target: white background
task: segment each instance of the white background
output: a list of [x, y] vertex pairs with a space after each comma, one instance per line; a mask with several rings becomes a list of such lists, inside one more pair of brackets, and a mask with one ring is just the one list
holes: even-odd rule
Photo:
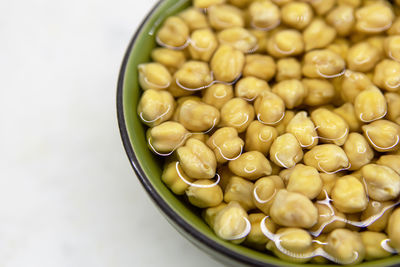
[[116, 120], [115, 95], [119, 67], [126, 47], [137, 26], [156, 0], [107, 1], [95, 0], [0, 0], [0, 246], [0, 267], [89, 267], [162, 266], [221, 266], [183, 238], [170, 226], [151, 202], [134, 175], [121, 144]]

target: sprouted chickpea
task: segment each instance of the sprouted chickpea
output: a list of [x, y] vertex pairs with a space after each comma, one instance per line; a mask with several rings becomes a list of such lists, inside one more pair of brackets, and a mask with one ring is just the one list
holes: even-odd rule
[[332, 78], [337, 77], [343, 75], [345, 68], [345, 61], [337, 54], [327, 49], [323, 49], [321, 50], [314, 50], [309, 52], [305, 54], [304, 59], [302, 71], [304, 76], [311, 78]]
[[[151, 50], [151, 62], [140, 62], [135, 73], [125, 80], [128, 86], [136, 79], [142, 92], [135, 110], [126, 105], [125, 112], [138, 112], [132, 122], [141, 121], [147, 129], [145, 141], [162, 167], [160, 178], [167, 188], [201, 212], [203, 218], [217, 236], [225, 241], [246, 246], [264, 253], [268, 251], [283, 261], [297, 263], [327, 264], [331, 262], [344, 265], [386, 258], [400, 252], [400, 20], [400, 0], [194, 0], [191, 6], [156, 22], [150, 33], [158, 46]], [[136, 57], [140, 61], [147, 55]]]

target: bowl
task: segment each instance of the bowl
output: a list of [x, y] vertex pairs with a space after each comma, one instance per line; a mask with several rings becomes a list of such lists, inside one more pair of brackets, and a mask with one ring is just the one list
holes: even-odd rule
[[[120, 133], [128, 158], [141, 183], [148, 194], [164, 216], [174, 227], [180, 233], [195, 245], [206, 252], [212, 257], [230, 266], [336, 266], [332, 264], [327, 265], [305, 264], [296, 264], [283, 261], [273, 255], [266, 252], [260, 252], [240, 245], [236, 245], [218, 238], [203, 220], [198, 210], [182, 201], [181, 197], [174, 195], [161, 181], [163, 159], [156, 156], [148, 149], [145, 134], [146, 128], [138, 118], [136, 111], [141, 92], [138, 81], [137, 66], [142, 63], [150, 61], [151, 50], [156, 46], [155, 33], [165, 18], [182, 10], [190, 5], [190, 0], [165, 0], [158, 2], [145, 18], [137, 30], [129, 44], [121, 68], [117, 88], [117, 111]], [[380, 260], [362, 263], [356, 266], [400, 266], [400, 255]]]

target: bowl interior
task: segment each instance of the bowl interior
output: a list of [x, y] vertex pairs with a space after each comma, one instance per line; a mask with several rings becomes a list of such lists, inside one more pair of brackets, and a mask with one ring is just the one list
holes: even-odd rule
[[[129, 158], [148, 192], [157, 203], [163, 209], [168, 206], [170, 219], [180, 226], [184, 225], [185, 231], [190, 233], [196, 241], [211, 244], [218, 250], [228, 252], [258, 265], [295, 266], [299, 265], [282, 261], [270, 254], [257, 251], [219, 239], [202, 219], [198, 211], [185, 203], [165, 186], [160, 179], [163, 160], [151, 153], [147, 146], [145, 135], [146, 128], [140, 121], [136, 112], [137, 106], [141, 93], [138, 83], [137, 65], [141, 63], [149, 62], [151, 50], [156, 46], [154, 34], [165, 18], [180, 11], [190, 5], [190, 0], [165, 0], [159, 2], [143, 23], [129, 45], [121, 70], [118, 87], [117, 104], [121, 135]], [[400, 256], [393, 257], [377, 261], [362, 263], [357, 266], [386, 266], [400, 264]], [[299, 266], [307, 266], [312, 264], [302, 264]], [[330, 266], [328, 265], [316, 265], [311, 266]]]

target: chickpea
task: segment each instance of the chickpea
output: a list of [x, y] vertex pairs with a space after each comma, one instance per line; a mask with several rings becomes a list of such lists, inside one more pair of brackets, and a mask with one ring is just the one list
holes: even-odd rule
[[354, 103], [354, 107], [357, 118], [361, 121], [366, 123], [377, 120], [385, 116], [387, 112], [387, 104], [384, 96], [380, 90], [374, 86], [370, 86], [359, 93], [355, 99]]
[[292, 2], [285, 4], [281, 9], [282, 17], [282, 21], [289, 26], [297, 29], [300, 30], [304, 29], [311, 21], [313, 18], [313, 11], [309, 4], [301, 2]]
[[391, 214], [394, 208], [394, 202], [390, 201], [384, 202], [380, 202], [371, 200], [368, 204], [367, 209], [362, 212], [361, 216], [361, 220], [375, 219], [373, 218], [377, 216], [378, 216], [378, 219], [376, 220], [371, 224], [367, 226], [367, 230], [379, 232], [385, 230]]
[[330, 11], [335, 5], [336, 4], [336, 0], [311, 0], [310, 3], [318, 15], [323, 15]]
[[307, 94], [303, 102], [305, 104], [309, 106], [318, 106], [327, 104], [331, 102], [335, 96], [335, 91], [334, 87], [329, 81], [322, 79], [308, 79], [306, 78], [301, 80], [307, 92]]
[[353, 176], [348, 175], [343, 177], [342, 177], [336, 181], [335, 185], [332, 190], [332, 198], [334, 206], [340, 211], [346, 213], [355, 213], [360, 212], [366, 209], [368, 204], [367, 196], [363, 185], [358, 179]]
[[390, 244], [399, 254], [400, 252], [400, 226], [399, 228], [400, 222], [400, 208], [397, 208], [392, 214], [389, 220], [387, 230], [388, 235], [390, 239]]
[[263, 154], [258, 151], [249, 151], [251, 152], [246, 152], [242, 154], [236, 159], [229, 162], [228, 165], [231, 172], [238, 176], [245, 178], [249, 180], [255, 180], [260, 177], [271, 174], [272, 169], [270, 164], [267, 158]]
[[388, 92], [390, 93], [385, 93], [385, 98], [387, 103], [388, 109], [387, 115], [386, 117], [390, 120], [398, 124], [400, 124], [400, 94], [396, 93], [392, 93]]
[[[264, 250], [266, 245], [269, 240], [263, 233], [261, 230], [260, 224], [266, 215], [262, 213], [252, 213], [254, 214], [249, 214], [249, 220], [251, 224], [251, 230], [246, 239], [244, 243], [245, 244], [256, 249], [260, 250]], [[273, 221], [271, 220], [265, 220], [265, 225], [269, 232], [275, 233], [277, 227]]]
[[191, 39], [188, 49], [190, 55], [193, 60], [201, 60], [206, 62], [210, 61], [211, 58], [218, 46], [218, 42], [215, 35], [211, 30], [207, 28], [199, 29], [193, 31], [190, 37]]
[[245, 57], [246, 62], [243, 69], [243, 75], [246, 76], [254, 76], [254, 77], [268, 81], [273, 77], [274, 77], [276, 70], [276, 66], [274, 60], [269, 56], [258, 54], [253, 54], [249, 55], [246, 55], [246, 59]]
[[362, 0], [337, 0], [339, 6], [340, 5], [347, 5], [352, 7], [355, 8], [359, 7], [361, 4]]
[[190, 177], [196, 179], [210, 179], [214, 177], [216, 172], [216, 166], [217, 164], [215, 156], [211, 149], [207, 147], [204, 143], [196, 139], [190, 138], [183, 147], [179, 147], [177, 150], [177, 156], [181, 166], [184, 172]]
[[382, 32], [388, 29], [391, 25], [394, 19], [394, 15], [392, 9], [382, 2], [378, 1], [375, 3], [358, 8], [355, 12], [356, 23], [355, 28], [358, 32], [365, 33], [377, 33]]
[[168, 69], [170, 73], [173, 73], [182, 66], [186, 59], [185, 53], [182, 51], [175, 50], [166, 48], [154, 48], [156, 49], [152, 50], [151, 56], [154, 61], [163, 65]]
[[293, 1], [294, 0], [272, 0], [272, 2], [279, 6], [282, 6]]
[[286, 187], [287, 187], [287, 184], [288, 186], [290, 176], [294, 169], [294, 167], [287, 169], [282, 169], [279, 174], [279, 175], [283, 181]]
[[374, 149], [379, 152], [383, 152], [394, 151], [399, 148], [400, 130], [400, 126], [399, 125], [387, 120], [378, 120], [366, 125], [362, 126], [362, 131], [363, 129], [364, 134]]
[[235, 96], [238, 97], [242, 98], [248, 101], [252, 101], [257, 98], [260, 93], [265, 90], [270, 91], [270, 88], [267, 82], [258, 78], [252, 77], [253, 76], [249, 76], [241, 79], [236, 83], [235, 88]]
[[202, 100], [205, 103], [213, 106], [217, 108], [217, 109], [221, 109], [225, 103], [226, 103], [231, 99], [232, 99], [234, 95], [232, 86], [220, 83], [216, 83], [218, 84], [214, 84], [203, 91], [203, 95]]
[[296, 137], [302, 148], [311, 149], [318, 144], [318, 136], [316, 131], [315, 126], [311, 119], [307, 115], [307, 111], [300, 111], [294, 116], [287, 126], [286, 131], [292, 134]]
[[273, 141], [275, 140], [278, 134], [276, 128], [269, 126], [263, 124], [258, 121], [253, 121], [249, 126], [246, 132], [245, 141], [245, 151], [258, 151], [264, 154], [268, 154]]
[[278, 6], [267, 0], [260, 0], [258, 1], [254, 1], [249, 5], [248, 10], [249, 15], [250, 19], [250, 25], [254, 28], [259, 29], [268, 30], [272, 29], [276, 27], [280, 24], [280, 19], [281, 15]]
[[349, 50], [347, 56], [347, 62], [349, 69], [356, 71], [367, 72], [373, 69], [378, 62], [379, 62], [381, 58], [379, 50], [371, 45], [367, 42], [361, 42], [352, 46]]
[[275, 94], [282, 98], [282, 99], [285, 103], [285, 105], [288, 109], [292, 109], [302, 104], [303, 100], [307, 93], [307, 92], [300, 80], [290, 79], [292, 80], [285, 80], [275, 84], [272, 90]]
[[212, 106], [199, 101], [190, 100], [186, 100], [180, 107], [179, 112], [177, 116], [178, 121], [187, 129], [191, 131], [206, 131], [212, 128], [219, 123], [220, 115], [218, 109]]
[[174, 114], [172, 118], [173, 121], [175, 121], [179, 122], [180, 111], [182, 107], [182, 106], [186, 101], [191, 100], [189, 101], [200, 102], [201, 104], [201, 99], [197, 96], [184, 96], [179, 98], [178, 98], [176, 102], [177, 104]]
[[329, 174], [327, 173], [322, 172], [321, 174], [320, 172], [320, 177], [323, 184], [322, 189], [320, 193], [317, 197], [318, 200], [322, 200], [326, 199], [326, 195], [331, 196], [331, 192], [337, 180], [340, 176], [336, 173]]
[[278, 135], [282, 135], [287, 132], [286, 131], [287, 126], [291, 120], [292, 120], [295, 115], [295, 113], [294, 112], [290, 110], [286, 110], [284, 115], [283, 119], [276, 124], [275, 123], [275, 127], [278, 133]]
[[154, 127], [171, 118], [174, 112], [175, 104], [173, 96], [169, 92], [164, 90], [160, 91], [151, 89], [147, 89], [143, 94], [140, 99], [138, 106], [137, 112], [143, 123], [144, 123], [150, 127]]
[[272, 175], [279, 177], [278, 175], [281, 171], [283, 168], [277, 165], [272, 162], [270, 162], [272, 170], [271, 176]]
[[270, 214], [270, 209], [275, 197], [278, 190], [286, 188], [282, 180], [279, 176], [269, 176], [260, 178], [255, 182], [252, 197], [253, 202], [257, 208], [266, 214]]
[[318, 219], [318, 213], [317, 209], [309, 199], [305, 196], [299, 193], [294, 192], [290, 192], [284, 189], [280, 189], [276, 194], [275, 198], [272, 205], [270, 209], [270, 215], [273, 221], [281, 226], [290, 227], [310, 228], [316, 224]]
[[255, 208], [255, 206], [252, 200], [252, 197], [254, 185], [253, 183], [249, 181], [237, 176], [233, 176], [230, 180], [226, 187], [224, 194], [224, 201], [228, 203], [232, 201], [236, 201], [246, 210], [250, 210]]
[[179, 123], [170, 121], [166, 121], [152, 128], [147, 131], [147, 137], [151, 150], [156, 153], [169, 153], [181, 146], [189, 135], [189, 132], [185, 129], [183, 125]]
[[311, 113], [311, 118], [314, 123], [318, 129], [317, 130], [322, 142], [333, 143], [339, 146], [343, 145], [347, 139], [349, 130], [349, 127], [343, 118], [331, 111], [327, 109], [323, 108], [318, 108]]
[[217, 30], [222, 30], [233, 27], [244, 27], [244, 17], [242, 12], [239, 8], [229, 5], [215, 5], [208, 7], [207, 11], [209, 22], [212, 27]]
[[159, 63], [146, 63], [138, 65], [139, 79], [139, 83], [142, 89], [145, 90], [151, 89], [158, 90], [166, 89], [170, 86], [172, 78], [167, 68]]
[[296, 30], [292, 29], [285, 29], [283, 30], [277, 31], [268, 39], [267, 44], [267, 49], [268, 53], [274, 57], [278, 58], [299, 55], [304, 51], [304, 46], [303, 39], [300, 32]]
[[240, 242], [244, 240], [251, 228], [248, 215], [238, 202], [232, 200], [227, 206], [217, 213], [214, 221], [214, 225], [213, 229], [217, 236], [225, 240], [232, 240]]
[[399, 91], [400, 87], [400, 62], [395, 61], [393, 60], [385, 59], [376, 65], [376, 66], [373, 78], [373, 82], [379, 87], [387, 91]]
[[350, 170], [358, 170], [363, 166], [371, 162], [372, 158], [374, 157], [374, 153], [372, 149], [369, 145], [367, 141], [361, 134], [353, 132], [349, 136], [347, 140], [344, 145], [344, 150], [348, 158], [351, 165]]
[[181, 86], [183, 85], [178, 86], [176, 82], [176, 80], [173, 80], [171, 84], [167, 89], [172, 95], [173, 96], [177, 98], [178, 97], [185, 97], [193, 95], [195, 92], [195, 90], [189, 90], [183, 89]]
[[304, 163], [309, 166], [315, 167], [320, 171], [327, 173], [333, 173], [348, 167], [349, 163], [348, 159], [343, 149], [336, 145], [330, 144], [326, 144], [322, 145], [318, 145], [313, 148], [304, 155]]
[[399, 62], [400, 60], [400, 35], [394, 35], [386, 38], [384, 42], [384, 48], [386, 53], [388, 57]]
[[340, 5], [330, 11], [326, 18], [328, 23], [334, 27], [338, 35], [343, 36], [348, 36], [352, 31], [355, 23], [354, 12], [354, 8], [350, 6], [346, 5]]
[[[280, 238], [276, 241], [269, 241], [267, 245], [267, 249], [273, 251], [276, 256], [283, 260], [291, 262], [300, 263], [304, 263], [310, 260], [310, 257], [297, 257], [297, 255], [311, 255], [313, 250], [312, 239], [311, 235], [306, 231], [302, 229], [296, 228], [282, 228], [277, 231], [276, 235]], [[274, 242], [279, 242], [279, 246], [277, 248], [277, 243]]]
[[182, 87], [182, 89], [186, 89], [186, 88], [198, 90], [208, 86], [212, 81], [212, 75], [209, 68], [207, 63], [199, 61], [189, 61], [184, 63], [180, 69], [176, 72], [173, 77], [179, 87]]
[[308, 166], [301, 164], [297, 164], [294, 168], [290, 175], [287, 187], [287, 191], [300, 193], [304, 195], [310, 199], [314, 199], [320, 194], [323, 184], [321, 180], [320, 176], [317, 170], [313, 167]]
[[398, 174], [400, 175], [400, 155], [382, 155], [377, 161], [376, 163], [380, 165], [386, 166], [392, 169]]
[[[184, 179], [188, 182], [193, 184], [194, 180], [187, 176], [183, 171], [180, 165], [177, 165], [177, 161], [173, 161], [169, 163], [164, 165], [163, 174], [162, 172], [161, 179], [167, 186], [172, 192], [178, 195], [182, 195], [185, 194], [186, 189], [188, 189], [189, 185], [183, 180]], [[178, 175], [177, 169], [178, 167], [179, 173]], [[183, 179], [180, 177], [180, 175], [183, 176]]]
[[209, 138], [210, 138], [210, 136], [204, 133], [196, 133], [192, 135], [191, 134], [191, 138], [196, 139], [204, 143], [206, 143]]
[[281, 121], [285, 114], [285, 104], [283, 100], [277, 95], [264, 89], [259, 95], [255, 101], [254, 104], [255, 111], [259, 120], [265, 124], [273, 125]]
[[297, 59], [293, 58], [282, 58], [277, 61], [277, 71], [275, 79], [279, 82], [284, 80], [293, 79], [301, 79], [302, 74], [301, 71], [301, 65], [299, 61]]
[[276, 138], [272, 144], [270, 150], [270, 160], [279, 166], [286, 168], [290, 168], [292, 167], [302, 160], [303, 156], [303, 152], [301, 147], [294, 135], [290, 133], [286, 133]]
[[379, 201], [384, 201], [393, 200], [397, 198], [400, 194], [400, 177], [395, 171], [388, 167], [375, 164], [368, 164], [361, 169], [362, 173], [367, 189], [368, 195], [373, 199]]
[[257, 39], [257, 44], [253, 51], [256, 53], [264, 53], [266, 52], [267, 38], [268, 32], [262, 30], [254, 29], [251, 28], [250, 31]]
[[[193, 8], [188, 8], [178, 14], [178, 15], [186, 24], [189, 27], [190, 31], [194, 31], [200, 29], [209, 27], [206, 16], [204, 14], [200, 9], [192, 7]], [[203, 0], [203, 2], [204, 4], [204, 0]]]
[[223, 4], [227, 1], [225, 0], [194, 0], [193, 2], [193, 6], [196, 8], [201, 8], [205, 9], [210, 7], [214, 5], [218, 5]]
[[372, 83], [372, 82], [368, 77], [368, 76], [363, 73], [359, 72], [355, 72], [350, 70], [346, 70], [343, 77], [342, 84], [341, 97], [342, 97], [344, 101], [348, 102], [353, 103], [360, 92], [361, 92], [365, 89], [371, 87]]
[[387, 32], [389, 35], [396, 35], [400, 34], [400, 19], [398, 16], [393, 22], [391, 27], [390, 28]]
[[335, 39], [336, 35], [336, 30], [332, 27], [327, 24], [322, 19], [316, 18], [310, 23], [303, 33], [303, 37], [305, 45], [305, 50], [308, 51], [315, 49], [325, 48]]
[[175, 16], [171, 16], [166, 19], [163, 23], [161, 27], [158, 31], [156, 37], [157, 42], [162, 46], [169, 48], [180, 48], [184, 47], [187, 43], [189, 39], [189, 28], [185, 21], [179, 17]]
[[378, 50], [381, 58], [383, 58], [385, 53], [384, 48], [385, 36], [381, 35], [374, 35], [365, 40], [368, 42], [368, 43]]
[[227, 204], [223, 202], [218, 205], [214, 207], [210, 207], [203, 210], [202, 215], [202, 216], [208, 225], [212, 228], [214, 228], [216, 215], [227, 206]]
[[356, 264], [362, 262], [365, 256], [365, 248], [362, 241], [361, 236], [359, 233], [351, 231], [347, 229], [336, 229], [329, 234], [327, 240], [326, 239], [327, 245], [323, 247], [325, 251], [341, 264]]
[[253, 1], [251, 0], [229, 0], [229, 2], [230, 4], [240, 8], [244, 8], [245, 7]]
[[244, 142], [239, 136], [238, 138], [238, 133], [236, 129], [231, 127], [223, 127], [214, 132], [214, 134], [207, 140], [206, 144], [213, 150], [216, 157], [218, 163], [224, 163], [239, 156], [242, 152], [244, 146]]
[[256, 48], [258, 39], [248, 30], [242, 27], [233, 27], [220, 31], [217, 36], [219, 43], [229, 45], [238, 50], [244, 53], [248, 53], [253, 51]]
[[249, 104], [244, 100], [240, 98], [233, 98], [225, 103], [221, 109], [221, 126], [225, 126], [232, 127], [236, 128], [239, 133], [243, 133], [254, 119], [254, 111], [253, 106]]
[[[343, 228], [345, 228], [346, 224], [345, 219], [346, 221], [346, 215], [343, 213], [336, 210], [333, 206], [329, 206], [324, 204], [316, 203], [316, 208], [317, 206], [319, 216], [318, 219], [317, 224], [313, 226], [310, 230], [315, 233], [329, 233], [336, 229]], [[339, 218], [341, 219], [336, 219]]]
[[234, 175], [230, 170], [227, 164], [223, 164], [225, 165], [220, 165], [217, 169], [217, 173], [219, 174], [220, 178], [219, 184], [218, 184], [222, 189], [224, 191], [230, 180]]
[[302, 69], [303, 75], [309, 78], [320, 78], [322, 77], [327, 78], [331, 78], [337, 76], [341, 74], [345, 68], [345, 62], [338, 54], [326, 49], [321, 50], [314, 50], [309, 52], [305, 54], [303, 67]]
[[348, 40], [343, 38], [336, 38], [331, 44], [327, 46], [327, 50], [328, 49], [335, 53], [339, 55], [343, 58], [346, 58], [349, 48], [350, 45]]
[[369, 231], [366, 231], [361, 233], [361, 235], [362, 241], [365, 247], [366, 252], [365, 259], [367, 260], [371, 260], [378, 259], [390, 256], [392, 254], [382, 248], [381, 243], [388, 238], [385, 233], [381, 233]]
[[242, 70], [244, 66], [245, 59], [244, 54], [240, 51], [235, 49], [230, 46], [226, 45], [220, 45], [214, 54], [211, 60], [210, 65], [216, 79], [223, 82], [231, 82], [238, 78], [241, 74]]
[[[222, 203], [223, 198], [223, 193], [221, 188], [217, 185], [212, 186], [213, 182], [209, 180], [197, 180], [187, 189], [185, 193], [190, 203], [195, 206], [201, 208], [214, 207]], [[199, 187], [201, 186], [210, 186], [212, 187]]]
[[361, 130], [361, 124], [360, 120], [356, 117], [356, 115], [354, 107], [351, 103], [348, 102], [333, 110], [333, 112], [342, 117], [346, 122], [349, 126], [350, 132], [360, 132]]

